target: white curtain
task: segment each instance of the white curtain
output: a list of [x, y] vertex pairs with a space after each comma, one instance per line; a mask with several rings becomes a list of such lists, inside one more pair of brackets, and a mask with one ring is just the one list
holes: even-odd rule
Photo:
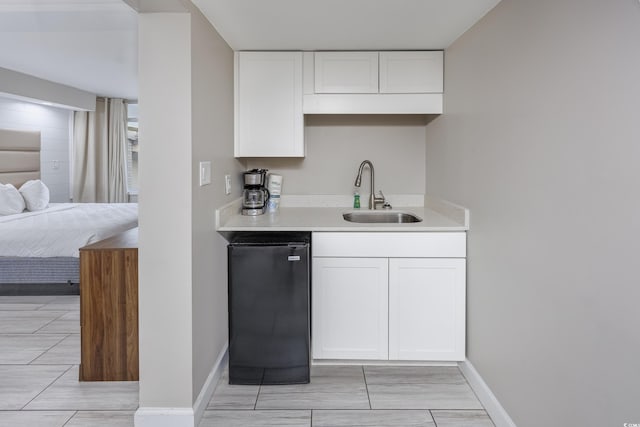
[[126, 159], [127, 137], [127, 110], [126, 103], [121, 99], [97, 99], [95, 112], [74, 112], [74, 130], [73, 141], [74, 153], [73, 198], [74, 202], [101, 202], [118, 203], [127, 201], [127, 182]]
[[109, 115], [108, 128], [108, 201], [112, 203], [123, 203], [128, 201], [127, 185], [127, 107], [123, 99], [110, 99], [108, 111]]

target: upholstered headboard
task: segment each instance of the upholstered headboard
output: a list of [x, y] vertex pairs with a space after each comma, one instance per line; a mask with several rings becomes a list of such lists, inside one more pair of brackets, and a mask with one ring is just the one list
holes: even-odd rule
[[25, 182], [31, 179], [40, 179], [40, 158], [41, 136], [40, 131], [23, 131], [0, 129], [0, 183], [5, 184], [10, 183], [17, 187], [21, 186]]

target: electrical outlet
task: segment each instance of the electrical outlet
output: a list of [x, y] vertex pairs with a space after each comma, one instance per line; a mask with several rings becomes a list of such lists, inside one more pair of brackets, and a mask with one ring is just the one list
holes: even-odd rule
[[52, 163], [52, 169], [54, 170], [58, 170], [60, 166], [59, 165], [59, 160], [53, 160]]
[[231, 176], [229, 175], [225, 175], [225, 194], [228, 195], [231, 193]]

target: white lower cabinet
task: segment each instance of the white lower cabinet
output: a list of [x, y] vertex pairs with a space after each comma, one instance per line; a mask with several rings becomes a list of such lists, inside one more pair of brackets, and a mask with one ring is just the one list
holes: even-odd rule
[[421, 258], [409, 259], [398, 258], [389, 260], [389, 360], [423, 360], [458, 361], [465, 359], [465, 259]]
[[[464, 234], [428, 233], [387, 234], [382, 233], [313, 233], [314, 254], [312, 272], [312, 353], [314, 359], [393, 360], [404, 361], [460, 361], [465, 359], [465, 328], [466, 248]], [[407, 257], [407, 246], [414, 248], [410, 252], [426, 254], [430, 257]], [[439, 249], [443, 257], [437, 257]], [[363, 257], [355, 256], [367, 252]]]
[[384, 258], [313, 258], [312, 328], [313, 326], [312, 341], [313, 357], [317, 359], [367, 359], [376, 360], [388, 358], [388, 260]]

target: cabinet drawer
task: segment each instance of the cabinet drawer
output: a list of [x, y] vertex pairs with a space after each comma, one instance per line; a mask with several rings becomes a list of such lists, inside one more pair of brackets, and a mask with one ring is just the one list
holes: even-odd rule
[[314, 232], [312, 239], [313, 257], [416, 257], [439, 258], [466, 258], [466, 232], [426, 232], [422, 233], [378, 232], [355, 233], [351, 232]]

